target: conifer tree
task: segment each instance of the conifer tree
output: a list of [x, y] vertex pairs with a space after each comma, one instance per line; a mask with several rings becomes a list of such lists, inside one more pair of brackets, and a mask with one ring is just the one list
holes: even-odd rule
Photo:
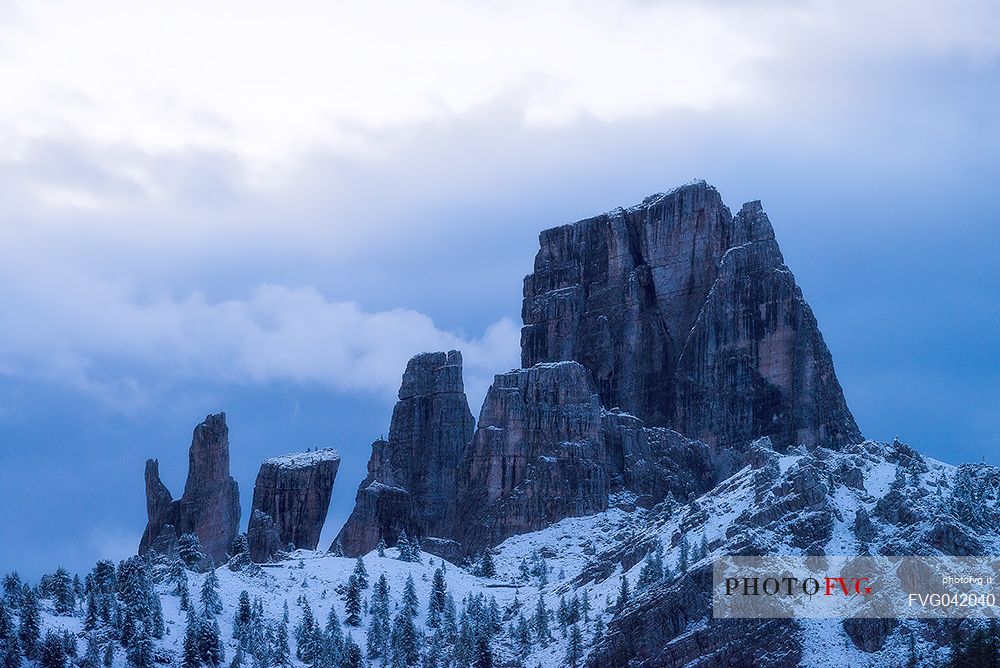
[[495, 564], [490, 549], [486, 549], [481, 553], [478, 570], [478, 574], [483, 577], [492, 578], [496, 576]]
[[194, 534], [186, 533], [181, 535], [178, 541], [179, 552], [179, 556], [181, 560], [187, 568], [194, 568], [203, 557], [203, 553], [201, 544], [198, 538]]
[[296, 657], [307, 663], [310, 663], [313, 655], [313, 649], [310, 645], [312, 638], [313, 629], [315, 625], [315, 619], [308, 601], [303, 598], [301, 599], [302, 611], [302, 615], [299, 622], [294, 632], [294, 636], [296, 641]]
[[0, 643], [5, 643], [15, 637], [13, 619], [11, 614], [4, 599], [0, 597]]
[[200, 624], [199, 653], [203, 665], [216, 668], [224, 662], [225, 658], [225, 654], [220, 635], [220, 630], [217, 621], [213, 619], [203, 618]]
[[383, 558], [386, 556], [385, 553], [386, 545], [384, 539], [380, 538], [379, 542], [377, 546], [377, 556]]
[[83, 658], [80, 664], [80, 668], [100, 668], [101, 662], [99, 641], [97, 635], [92, 632], [87, 635], [87, 648]]
[[335, 609], [332, 605], [327, 619], [325, 629], [325, 639], [327, 651], [327, 655], [330, 665], [334, 667], [339, 666], [342, 660], [344, 643], [341, 625]]
[[20, 621], [18, 637], [24, 656], [29, 660], [34, 660], [38, 654], [41, 636], [41, 619], [37, 599], [32, 589], [24, 584], [20, 598]]
[[681, 538], [679, 549], [680, 549], [677, 568], [680, 573], [687, 573], [689, 566], [689, 553], [690, 547], [686, 535]]
[[404, 591], [402, 606], [393, 623], [392, 638], [393, 667], [416, 666], [419, 661], [419, 637], [414, 621], [417, 611], [417, 604], [415, 590], [413, 581], [411, 576], [407, 581]]
[[93, 590], [86, 594], [86, 610], [83, 628], [86, 631], [92, 631], [97, 628], [100, 622], [96, 595]]
[[102, 663], [105, 668], [109, 668], [113, 665], [114, 659], [114, 642], [106, 642], [104, 653], [102, 659]]
[[362, 654], [360, 648], [353, 640], [348, 632], [344, 645], [344, 657], [342, 663], [342, 668], [361, 668], [363, 660]]
[[444, 610], [446, 598], [446, 582], [443, 569], [440, 566], [433, 574], [430, 596], [428, 603], [428, 626], [433, 629], [438, 627]]
[[330, 549], [330, 554], [335, 557], [344, 557], [344, 552], [342, 543], [339, 535], [335, 540]]
[[348, 580], [347, 588], [345, 596], [345, 623], [351, 626], [359, 626], [361, 622], [361, 590], [356, 576], [353, 573]]
[[39, 665], [43, 668], [66, 668], [67, 662], [67, 658], [62, 638], [55, 632], [50, 630], [46, 633], [38, 651], [39, 657]]
[[72, 578], [64, 568], [59, 567], [53, 575], [52, 582], [52, 593], [54, 605], [54, 609], [57, 614], [64, 615], [72, 614], [75, 609], [76, 601]]
[[369, 587], [369, 576], [362, 557], [358, 556], [356, 561], [355, 568], [353, 572], [357, 579], [359, 587], [363, 590]]
[[389, 649], [390, 624], [389, 601], [389, 585], [384, 572], [375, 584], [372, 599], [372, 620], [370, 624], [366, 646], [368, 657], [372, 659], [381, 657], [386, 659]]
[[292, 665], [289, 646], [287, 622], [278, 624], [271, 653], [271, 657], [272, 665], [279, 667], [287, 667]]
[[569, 639], [565, 659], [566, 665], [570, 668], [578, 668], [583, 658], [584, 648], [582, 634], [577, 624], [573, 624], [570, 630]]
[[647, 553], [642, 566], [637, 583], [637, 589], [644, 589], [649, 587], [660, 581], [664, 577], [663, 566], [663, 550], [661, 542], [657, 541], [654, 549]]
[[170, 578], [171, 583], [174, 585], [173, 594], [179, 597], [188, 590], [188, 581], [187, 572], [180, 558], [174, 560], [171, 565]]
[[134, 638], [130, 644], [127, 655], [129, 665], [135, 668], [153, 668], [154, 664], [153, 651], [153, 645], [151, 635], [144, 624], [139, 623], [136, 629]]
[[410, 543], [405, 530], [402, 530], [397, 540], [398, 558], [401, 561], [408, 562], [412, 561], [412, 556]]
[[200, 668], [201, 664], [201, 634], [200, 621], [192, 609], [187, 610], [186, 624], [183, 642], [182, 668]]
[[240, 594], [238, 601], [237, 609], [234, 615], [233, 628], [233, 638], [237, 640], [240, 647], [244, 649], [248, 649], [251, 633], [250, 633], [253, 623], [253, 612], [248, 592], [244, 589]]
[[202, 585], [200, 597], [201, 609], [203, 616], [207, 619], [212, 619], [216, 615], [223, 611], [223, 605], [218, 592], [218, 579], [215, 570], [211, 569], [208, 573]]
[[615, 606], [615, 613], [620, 614], [628, 604], [630, 599], [630, 593], [628, 579], [624, 573], [621, 578], [621, 582], [618, 597]]
[[545, 603], [544, 596], [539, 596], [533, 618], [533, 624], [536, 640], [543, 647], [547, 647], [550, 637], [548, 611]]
[[494, 662], [493, 653], [489, 641], [489, 637], [485, 634], [481, 634], [477, 636], [475, 644], [475, 668], [493, 668]]

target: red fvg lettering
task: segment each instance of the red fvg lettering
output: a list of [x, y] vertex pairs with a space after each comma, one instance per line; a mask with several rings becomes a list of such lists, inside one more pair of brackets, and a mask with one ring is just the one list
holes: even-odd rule
[[[866, 595], [871, 593], [871, 587], [866, 584], [870, 582], [870, 578], [864, 577], [861, 578], [825, 577], [825, 595], [830, 596], [834, 595], [835, 589], [839, 588], [842, 592], [844, 596], [859, 595], [863, 594]], [[862, 591], [862, 583], [865, 583], [864, 589]]]

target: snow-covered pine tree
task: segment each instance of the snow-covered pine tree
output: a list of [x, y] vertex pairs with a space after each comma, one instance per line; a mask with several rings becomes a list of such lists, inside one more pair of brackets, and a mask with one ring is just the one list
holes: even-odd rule
[[436, 628], [440, 625], [441, 617], [444, 611], [447, 591], [447, 587], [443, 569], [440, 567], [435, 570], [433, 575], [429, 600], [428, 603], [428, 627], [432, 628]]
[[72, 577], [64, 568], [60, 567], [55, 572], [52, 577], [51, 584], [51, 592], [53, 600], [54, 611], [60, 615], [69, 615], [74, 612], [76, 605], [76, 599], [74, 590]]
[[386, 556], [385, 553], [386, 545], [384, 539], [380, 538], [380, 539], [377, 545], [377, 556], [383, 558]]
[[412, 557], [410, 542], [405, 529], [400, 532], [397, 542], [398, 558], [401, 561], [408, 562], [413, 560]]
[[483, 577], [492, 578], [496, 576], [496, 572], [495, 563], [490, 549], [486, 549], [481, 553], [477, 570], [477, 574]]
[[383, 572], [374, 585], [370, 612], [372, 617], [369, 627], [366, 645], [366, 652], [369, 659], [381, 658], [386, 659], [389, 651], [390, 630], [389, 603], [389, 583]]
[[474, 668], [493, 668], [494, 660], [492, 649], [487, 635], [481, 634], [476, 638], [475, 651], [475, 659]]
[[414, 621], [417, 614], [419, 605], [416, 594], [414, 582], [411, 575], [404, 586], [401, 609], [393, 622], [392, 637], [392, 659], [394, 668], [398, 666], [406, 667], [417, 665], [420, 659], [420, 638]]
[[356, 576], [353, 573], [348, 580], [345, 596], [345, 623], [355, 627], [360, 625], [361, 621], [361, 590]]
[[287, 622], [278, 623], [274, 638], [274, 643], [270, 655], [271, 662], [273, 666], [283, 668], [292, 666], [292, 662], [290, 654]]
[[359, 586], [362, 590], [368, 588], [369, 584], [369, 576], [362, 557], [358, 556], [356, 560], [355, 568], [353, 572], [357, 578]]
[[224, 646], [221, 639], [219, 626], [215, 619], [203, 618], [200, 623], [199, 653], [203, 665], [216, 668], [222, 664], [225, 660], [225, 655]]
[[653, 548], [647, 553], [642, 566], [636, 586], [639, 590], [648, 588], [661, 580], [664, 574], [663, 569], [663, 551], [662, 544], [657, 540]]
[[201, 543], [195, 534], [186, 533], [181, 535], [178, 541], [178, 547], [179, 557], [186, 567], [193, 569], [204, 556]]
[[546, 647], [550, 639], [549, 618], [549, 613], [546, 607], [544, 595], [540, 595], [538, 599], [532, 621], [536, 640], [542, 647]]
[[312, 633], [315, 622], [315, 618], [307, 599], [301, 598], [302, 613], [299, 622], [294, 631], [294, 636], [296, 643], [296, 657], [307, 663], [310, 663], [312, 656], [309, 644], [312, 638]]
[[26, 583], [22, 588], [20, 599], [20, 621], [18, 635], [22, 652], [27, 660], [33, 660], [37, 657], [41, 640], [41, 617], [37, 598], [31, 588]]
[[330, 549], [330, 554], [335, 557], [344, 557], [344, 553], [343, 546], [341, 540], [338, 535], [335, 540]]
[[46, 633], [38, 651], [39, 657], [39, 666], [42, 668], [66, 668], [68, 657], [67, 658], [61, 635], [49, 629]]
[[348, 633], [344, 644], [344, 657], [340, 668], [362, 668], [363, 660], [362, 654], [360, 648], [353, 640], [350, 633]]
[[189, 609], [187, 613], [185, 631], [183, 641], [182, 668], [199, 668], [201, 665], [201, 654], [200, 650], [201, 636], [200, 620], [193, 610]]
[[134, 637], [131, 642], [128, 650], [127, 657], [129, 665], [135, 668], [153, 668], [154, 664], [153, 647], [153, 641], [150, 632], [147, 630], [146, 625], [140, 622], [137, 626]]
[[95, 593], [91, 590], [86, 596], [85, 618], [83, 628], [86, 631], [92, 631], [97, 628], [100, 623], [97, 600]]
[[218, 592], [218, 580], [215, 569], [210, 569], [202, 585], [200, 596], [201, 611], [203, 616], [207, 619], [212, 619], [216, 615], [223, 611], [223, 605]]
[[232, 637], [237, 640], [238, 646], [244, 649], [248, 649], [250, 640], [250, 633], [253, 621], [253, 612], [251, 602], [247, 590], [242, 590], [238, 599], [237, 609], [234, 615]]
[[686, 573], [689, 566], [689, 559], [690, 545], [685, 534], [681, 539], [679, 549], [678, 565], [677, 568], [680, 573]]
[[84, 655], [80, 663], [80, 668], [100, 668], [101, 663], [100, 652], [100, 643], [96, 633], [92, 632], [87, 635], [87, 647]]
[[333, 606], [332, 605], [326, 621], [325, 630], [325, 639], [326, 655], [331, 666], [335, 667], [339, 666], [342, 660], [344, 644], [343, 634], [340, 621]]
[[627, 575], [623, 573], [621, 580], [618, 597], [615, 604], [615, 615], [620, 614], [627, 606], [630, 600], [630, 590]]
[[565, 658], [565, 662], [568, 668], [579, 668], [584, 655], [584, 646], [581, 632], [577, 624], [571, 625]]

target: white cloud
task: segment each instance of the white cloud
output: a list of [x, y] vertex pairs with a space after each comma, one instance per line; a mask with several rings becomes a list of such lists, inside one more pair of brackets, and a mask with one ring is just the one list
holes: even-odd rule
[[[506, 96], [517, 96], [519, 113], [527, 123], [563, 123], [586, 115], [610, 122], [684, 107], [704, 111], [746, 106], [772, 111], [823, 85], [830, 69], [847, 63], [956, 52], [975, 59], [995, 58], [999, 44], [995, 5], [984, 0], [925, 2], [838, 0], [757, 3], [611, 0], [498, 1], [426, 0], [417, 2], [292, 0], [288, 2], [232, 0], [218, 2], [102, 0], [95, 2], [23, 2], [0, 15], [0, 78], [4, 83], [4, 103], [0, 112], [0, 145], [10, 155], [28, 138], [68, 136], [159, 151], [197, 147], [228, 150], [268, 165], [321, 146], [368, 155], [378, 150], [378, 133], [393, 127], [458, 115]], [[799, 66], [812, 74], [773, 86], [768, 73]]]
[[407, 308], [370, 312], [351, 302], [330, 301], [313, 288], [261, 285], [244, 299], [211, 302], [198, 292], [177, 300], [166, 296], [143, 300], [117, 284], [50, 268], [44, 275], [20, 274], [18, 289], [0, 294], [0, 311], [15, 315], [0, 322], [5, 361], [0, 373], [10, 376], [42, 377], [102, 395], [110, 402], [123, 405], [142, 400], [149, 389], [183, 382], [264, 383], [279, 381], [319, 385], [341, 391], [375, 392], [388, 396], [395, 394], [407, 359], [420, 351], [462, 349], [466, 364], [466, 381], [473, 406], [484, 394], [493, 374], [518, 365], [518, 328], [507, 318], [490, 325], [479, 337], [469, 338], [438, 328], [428, 316]]

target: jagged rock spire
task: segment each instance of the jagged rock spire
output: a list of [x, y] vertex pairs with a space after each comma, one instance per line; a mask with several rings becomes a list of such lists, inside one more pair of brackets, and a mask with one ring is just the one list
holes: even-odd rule
[[372, 550], [381, 539], [392, 545], [402, 530], [424, 542], [425, 548], [431, 544], [426, 538], [451, 540], [458, 518], [456, 511], [456, 472], [473, 433], [474, 423], [464, 390], [461, 353], [456, 351], [419, 354], [410, 360], [403, 375], [398, 402], [394, 407], [388, 439], [374, 441], [366, 479], [360, 485], [354, 510], [339, 535], [346, 555], [353, 556]]
[[[185, 533], [191, 533], [198, 537], [204, 552], [217, 563], [226, 561], [227, 552], [237, 534], [241, 514], [238, 486], [229, 471], [229, 453], [228, 430], [224, 413], [210, 415], [195, 427], [189, 452], [189, 470], [182, 498], [174, 500], [158, 474], [158, 461], [154, 459], [147, 460], [145, 471], [148, 522], [139, 547], [139, 553], [144, 554], [150, 550], [163, 551], [175, 548], [176, 537]], [[158, 540], [162, 534], [169, 536], [169, 540]]]

